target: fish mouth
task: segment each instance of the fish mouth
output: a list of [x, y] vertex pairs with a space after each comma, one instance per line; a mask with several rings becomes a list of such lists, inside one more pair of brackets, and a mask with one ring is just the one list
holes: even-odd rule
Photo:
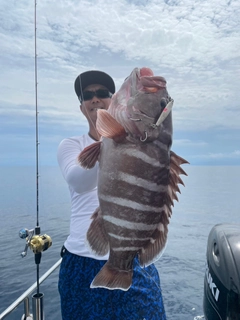
[[151, 69], [145, 67], [138, 70], [137, 74], [139, 81], [139, 89], [142, 91], [149, 93], [155, 93], [162, 89], [166, 88], [166, 81], [164, 77], [158, 76], [154, 76], [154, 75]]

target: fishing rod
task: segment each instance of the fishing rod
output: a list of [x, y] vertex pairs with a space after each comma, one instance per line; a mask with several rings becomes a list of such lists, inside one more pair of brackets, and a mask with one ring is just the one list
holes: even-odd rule
[[40, 293], [39, 272], [42, 252], [48, 249], [52, 245], [52, 241], [51, 237], [45, 234], [41, 236], [41, 231], [39, 221], [39, 155], [38, 116], [38, 84], [37, 61], [37, 0], [34, 0], [34, 59], [35, 87], [35, 118], [36, 122], [35, 125], [36, 133], [35, 131], [36, 141], [36, 228], [29, 230], [27, 228], [19, 230], [19, 237], [26, 240], [25, 248], [21, 255], [24, 258], [27, 254], [28, 246], [33, 251], [35, 259], [36, 268], [37, 288], [37, 292], [32, 297], [32, 302], [33, 316], [29, 312], [29, 307], [25, 308], [25, 313], [22, 319], [44, 320], [43, 300], [44, 294]]

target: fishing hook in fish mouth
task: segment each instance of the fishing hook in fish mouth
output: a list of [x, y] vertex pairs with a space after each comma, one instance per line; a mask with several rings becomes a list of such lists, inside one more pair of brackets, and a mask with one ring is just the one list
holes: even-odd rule
[[148, 136], [147, 131], [143, 131], [145, 132], [145, 138], [143, 140], [141, 136], [140, 138], [140, 141], [143, 142], [145, 142], [147, 140]]
[[167, 117], [171, 111], [173, 106], [174, 101], [172, 98], [168, 103], [166, 107], [164, 109], [156, 123], [157, 124], [152, 124], [151, 127], [155, 129], [160, 126], [160, 125]]

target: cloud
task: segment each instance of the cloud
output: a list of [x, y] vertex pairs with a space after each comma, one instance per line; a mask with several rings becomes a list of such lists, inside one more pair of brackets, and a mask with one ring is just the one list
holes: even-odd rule
[[[41, 130], [43, 139], [52, 131], [56, 137], [86, 130], [86, 124], [79, 111], [79, 105], [73, 89], [73, 81], [80, 72], [90, 69], [101, 69], [112, 75], [118, 90], [126, 77], [136, 67], [148, 66], [158, 75], [164, 76], [168, 84], [168, 91], [174, 100], [173, 115], [175, 133], [185, 132], [184, 136], [174, 141], [175, 146], [183, 148], [188, 152], [197, 146], [203, 150], [212, 147], [216, 153], [220, 152], [222, 147], [216, 150], [210, 133], [207, 140], [201, 137], [203, 131], [219, 129], [219, 135], [235, 130], [235, 144], [238, 140], [239, 133], [240, 93], [239, 87], [240, 53], [240, 31], [239, 27], [240, 11], [240, 1], [208, 0], [181, 1], [177, 0], [118, 0], [80, 0], [42, 0], [37, 5], [37, 39], [38, 101]], [[25, 120], [32, 121], [35, 100], [34, 69], [34, 4], [26, 0], [18, 2], [3, 2], [0, 14], [0, 34], [1, 50], [0, 55], [1, 81], [0, 94], [1, 100], [0, 111], [8, 125], [3, 126], [5, 134], [13, 132], [25, 124]], [[234, 151], [233, 143], [230, 150], [226, 150], [226, 155]]]
[[[234, 150], [233, 152], [227, 153], [212, 153], [196, 155], [193, 155], [192, 158], [210, 159], [238, 159], [240, 160], [240, 150]], [[240, 161], [239, 163], [240, 166]]]
[[204, 141], [193, 140], [185, 139], [175, 139], [174, 141], [174, 145], [177, 146], [192, 146], [199, 147], [203, 146], [204, 147], [208, 145], [208, 143]]
[[229, 158], [239, 158], [240, 160], [240, 150], [235, 150], [235, 151], [228, 154], [226, 153], [215, 153], [217, 154], [211, 153], [205, 157], [207, 157], [216, 159]]

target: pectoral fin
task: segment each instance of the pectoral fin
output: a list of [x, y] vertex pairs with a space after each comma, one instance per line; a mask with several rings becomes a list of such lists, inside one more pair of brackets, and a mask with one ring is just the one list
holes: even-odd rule
[[114, 118], [109, 114], [107, 110], [101, 109], [99, 109], [97, 115], [97, 119], [96, 126], [98, 131], [101, 135], [101, 136], [112, 139], [116, 142], [121, 142], [127, 135], [127, 134], [123, 126]]
[[101, 142], [102, 141], [98, 141], [85, 148], [84, 149], [79, 155], [77, 159], [78, 163], [84, 168], [86, 169], [90, 169], [93, 168], [98, 160], [100, 152]]

